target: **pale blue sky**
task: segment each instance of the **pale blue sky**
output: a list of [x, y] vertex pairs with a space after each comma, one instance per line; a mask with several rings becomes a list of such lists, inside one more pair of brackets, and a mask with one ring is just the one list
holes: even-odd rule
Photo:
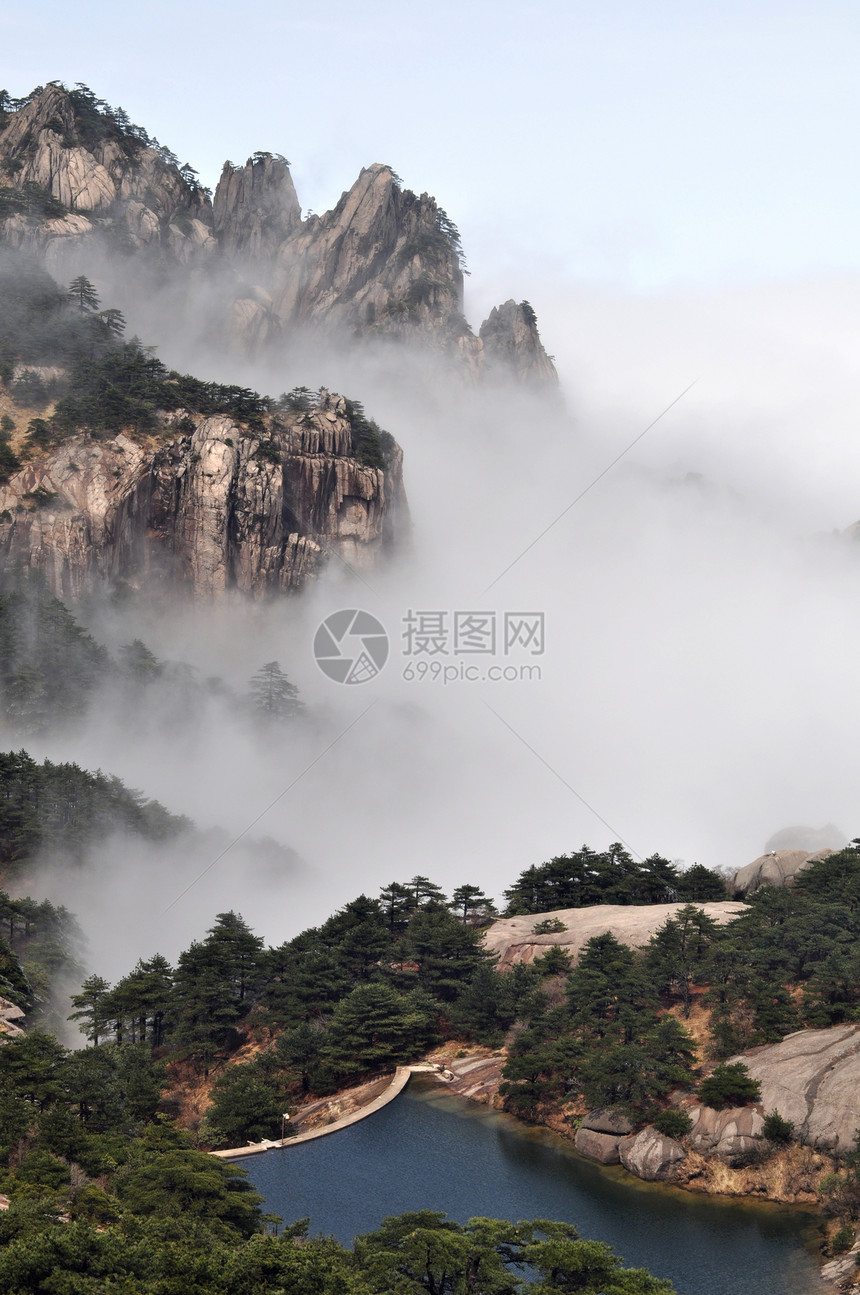
[[42, 0], [37, 10], [7, 7], [0, 16], [1, 82], [16, 96], [49, 79], [80, 80], [147, 128], [214, 184], [224, 158], [241, 161], [259, 147], [283, 152], [291, 159], [301, 202], [317, 211], [331, 204], [365, 163], [391, 162], [409, 187], [429, 190], [459, 223], [476, 277], [499, 278], [528, 262], [545, 277], [637, 288], [735, 284], [860, 269], [860, 207], [856, 139], [860, 117], [860, 8], [843, 0], [812, 6], [790, 0], [710, 3], [695, 0], [454, 3], [395, 4], [390, 0], [273, 3], [269, 0], [186, 0], [185, 4]]

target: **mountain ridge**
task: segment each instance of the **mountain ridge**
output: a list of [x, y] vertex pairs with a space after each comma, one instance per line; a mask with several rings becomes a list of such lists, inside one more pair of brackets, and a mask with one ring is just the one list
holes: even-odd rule
[[168, 274], [174, 282], [201, 274], [220, 277], [214, 308], [225, 349], [234, 353], [277, 356], [306, 332], [356, 343], [371, 338], [391, 338], [442, 357], [472, 381], [492, 374], [549, 391], [557, 385], [556, 370], [542, 343], [530, 303], [505, 302], [475, 334], [464, 316], [463, 255], [457, 227], [432, 196], [407, 191], [389, 165], [366, 166], [330, 212], [303, 217], [288, 163], [282, 155], [259, 151], [241, 167], [226, 162], [213, 198], [193, 170], [88, 89], [51, 82], [19, 101], [0, 91], [0, 244], [39, 256], [54, 274], [89, 273], [94, 258], [135, 258], [155, 285]]

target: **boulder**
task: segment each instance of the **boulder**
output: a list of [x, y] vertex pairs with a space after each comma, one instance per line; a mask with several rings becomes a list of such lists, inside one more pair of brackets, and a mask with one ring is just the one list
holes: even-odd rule
[[581, 1122], [580, 1128], [605, 1133], [622, 1136], [631, 1133], [632, 1125], [624, 1112], [616, 1108], [609, 1107], [597, 1109], [588, 1113]]
[[728, 1160], [755, 1146], [763, 1131], [764, 1121], [760, 1109], [752, 1106], [731, 1108], [720, 1111], [697, 1104], [687, 1108], [687, 1113], [693, 1121], [693, 1127], [689, 1135], [690, 1144], [697, 1151], [714, 1154]]
[[574, 1145], [581, 1154], [604, 1165], [619, 1164], [619, 1136], [595, 1131], [581, 1126], [574, 1137]]
[[800, 849], [780, 849], [764, 854], [736, 872], [730, 883], [731, 892], [740, 895], [746, 895], [754, 892], [764, 885], [781, 886], [791, 884], [795, 876], [812, 862], [834, 852], [830, 849], [821, 849], [811, 853]]
[[682, 1145], [672, 1138], [667, 1137], [651, 1127], [647, 1127], [635, 1134], [621, 1139], [619, 1145], [619, 1159], [624, 1167], [643, 1180], [652, 1181], [670, 1176], [673, 1166], [684, 1158], [686, 1153]]

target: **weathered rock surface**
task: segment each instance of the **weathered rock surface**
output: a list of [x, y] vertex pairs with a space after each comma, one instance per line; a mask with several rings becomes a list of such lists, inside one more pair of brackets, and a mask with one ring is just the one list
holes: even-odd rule
[[744, 895], [754, 892], [764, 885], [783, 886], [791, 883], [795, 876], [814, 860], [826, 857], [834, 851], [830, 849], [820, 849], [813, 853], [797, 849], [784, 849], [771, 852], [761, 856], [735, 873], [730, 883], [732, 893]]
[[[287, 161], [279, 155], [258, 152], [241, 167], [226, 162], [212, 202], [189, 168], [179, 168], [167, 150], [91, 104], [83, 114], [78, 100], [59, 84], [51, 84], [14, 111], [0, 112], [0, 171], [3, 185], [21, 191], [21, 208], [0, 216], [0, 243], [41, 255], [54, 273], [81, 273], [98, 255], [133, 252], [156, 290], [169, 269], [173, 304], [205, 282], [209, 341], [257, 354], [278, 355], [300, 338], [333, 335], [340, 340], [372, 336], [408, 341], [441, 355], [472, 377], [494, 368], [533, 384], [556, 385], [557, 374], [540, 341], [532, 307], [510, 301], [495, 309], [476, 337], [463, 315], [463, 274], [458, 232], [432, 196], [405, 191], [388, 165], [367, 166], [331, 212], [303, 219]], [[110, 303], [128, 311], [122, 292], [128, 273], [119, 273], [111, 290], [121, 298]]]
[[596, 1109], [588, 1113], [581, 1122], [580, 1128], [593, 1130], [599, 1132], [623, 1136], [631, 1133], [632, 1127], [630, 1121], [624, 1113], [616, 1108], [609, 1107]]
[[619, 1143], [619, 1159], [624, 1167], [643, 1180], [652, 1181], [670, 1178], [677, 1163], [685, 1158], [686, 1152], [681, 1144], [650, 1127], [646, 1127], [636, 1134], [621, 1139]]
[[213, 228], [220, 248], [227, 256], [263, 260], [274, 257], [281, 245], [301, 223], [301, 209], [287, 162], [282, 158], [265, 153], [248, 160], [244, 167], [235, 167], [226, 162], [213, 199]]
[[778, 1043], [763, 1046], [731, 1060], [744, 1062], [751, 1076], [761, 1082], [760, 1109], [766, 1112], [776, 1110], [784, 1118], [792, 1121], [801, 1140], [823, 1151], [841, 1152], [850, 1149], [860, 1124], [860, 1024], [846, 1024], [822, 1030], [804, 1030], [788, 1036]]
[[685, 1107], [686, 1112], [693, 1121], [693, 1127], [689, 1135], [690, 1144], [697, 1151], [714, 1154], [726, 1159], [730, 1159], [755, 1146], [755, 1139], [761, 1137], [764, 1125], [763, 1117], [759, 1108], [752, 1106], [725, 1109], [720, 1111], [696, 1103]]
[[581, 1126], [577, 1131], [574, 1138], [574, 1144], [577, 1150], [583, 1155], [602, 1164], [618, 1164], [620, 1159], [619, 1146], [621, 1139], [619, 1135], [598, 1132]]
[[3, 182], [23, 191], [29, 183], [44, 191], [69, 210], [48, 219], [36, 213], [16, 213], [0, 223], [0, 240], [13, 247], [44, 254], [49, 268], [62, 268], [64, 252], [102, 236], [115, 244], [139, 250], [150, 247], [183, 263], [216, 247], [211, 234], [211, 205], [205, 192], [182, 176], [177, 166], [165, 160], [155, 148], [125, 140], [119, 132], [97, 139], [82, 126], [71, 97], [63, 87], [53, 84], [18, 111], [9, 114], [0, 132], [0, 160], [7, 173]]
[[373, 565], [405, 514], [400, 451], [395, 448], [386, 469], [363, 466], [356, 458], [343, 398], [322, 391], [318, 404], [304, 415], [286, 415], [263, 434], [253, 434], [224, 415], [201, 419], [194, 431], [157, 444], [141, 444], [121, 435], [107, 442], [76, 437], [25, 467], [0, 489], [0, 561], [41, 568], [56, 595], [73, 599], [99, 584], [122, 579], [131, 584], [178, 586], [207, 598], [234, 589], [257, 596], [300, 588], [333, 552], [360, 569]]
[[[609, 932], [620, 941], [633, 947], [643, 947], [657, 930], [670, 917], [674, 917], [684, 904], [669, 904], [632, 906], [601, 905], [500, 919], [492, 924], [484, 934], [484, 942], [487, 948], [499, 955], [502, 970], [518, 962], [531, 963], [553, 945], [559, 945], [576, 960], [589, 938]], [[696, 905], [721, 924], [730, 921], [744, 911], [745, 905], [739, 902], [721, 901]], [[533, 930], [536, 923], [556, 919], [564, 924], [564, 931], [535, 934]]]
[[495, 368], [529, 383], [553, 383], [557, 381], [555, 366], [543, 347], [538, 331], [535, 313], [528, 302], [517, 303], [510, 299], [503, 304], [494, 308], [481, 326], [479, 335], [484, 347], [485, 364], [489, 368]]

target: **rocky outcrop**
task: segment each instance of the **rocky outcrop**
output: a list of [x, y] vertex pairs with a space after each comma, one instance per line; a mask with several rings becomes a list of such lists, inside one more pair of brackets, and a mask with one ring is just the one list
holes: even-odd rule
[[634, 1135], [621, 1139], [619, 1143], [619, 1160], [629, 1172], [646, 1181], [666, 1180], [672, 1177], [675, 1166], [686, 1157], [685, 1148], [678, 1142], [660, 1133], [655, 1129], [649, 1126]]
[[769, 1112], [775, 1110], [784, 1118], [793, 1122], [799, 1138], [809, 1145], [823, 1151], [842, 1152], [851, 1148], [860, 1124], [860, 1024], [846, 1024], [821, 1030], [804, 1030], [788, 1036], [778, 1043], [767, 1045], [731, 1059], [745, 1063], [752, 1077], [761, 1083], [760, 1109]]
[[[379, 163], [365, 168], [331, 211], [303, 218], [287, 160], [278, 154], [257, 153], [241, 167], [226, 162], [212, 202], [189, 166], [179, 167], [170, 153], [91, 95], [52, 83], [10, 111], [0, 111], [0, 182], [7, 196], [0, 205], [0, 243], [42, 255], [53, 273], [90, 274], [102, 255], [136, 253], [146, 286], [158, 291], [170, 271], [171, 303], [205, 291], [208, 343], [276, 357], [298, 340], [328, 336], [339, 340], [374, 337], [410, 342], [445, 358], [458, 370], [476, 378], [486, 371], [503, 372], [534, 385], [555, 386], [556, 372], [539, 339], [532, 307], [510, 301], [494, 310], [476, 337], [464, 317], [462, 253], [457, 229], [432, 196], [406, 191], [390, 167]], [[132, 302], [123, 298], [129, 278], [126, 263], [113, 282], [111, 304], [128, 312]]]
[[24, 1031], [22, 1027], [25, 1017], [25, 1013], [22, 1009], [6, 998], [0, 997], [0, 1038], [16, 1038], [23, 1037]]
[[510, 299], [504, 304], [494, 308], [481, 326], [479, 335], [483, 346], [486, 366], [531, 384], [557, 383], [557, 373], [551, 358], [547, 354], [540, 339], [535, 312], [527, 301], [517, 303]]
[[764, 1121], [760, 1109], [751, 1106], [725, 1109], [720, 1111], [694, 1103], [684, 1107], [694, 1123], [688, 1136], [691, 1146], [698, 1151], [715, 1155], [728, 1160], [751, 1150], [762, 1136]]
[[759, 857], [735, 873], [729, 884], [729, 888], [734, 895], [749, 895], [765, 885], [783, 886], [791, 883], [796, 875], [812, 862], [834, 852], [830, 849], [822, 849], [812, 853], [797, 849], [784, 849], [770, 852]]
[[[576, 960], [588, 940], [595, 936], [609, 932], [622, 942], [633, 947], [643, 947], [666, 920], [675, 916], [684, 905], [676, 903], [655, 905], [600, 905], [501, 919], [493, 923], [484, 934], [485, 947], [499, 955], [501, 970], [519, 962], [530, 963], [554, 945], [559, 945]], [[745, 906], [740, 902], [719, 901], [696, 905], [719, 923], [727, 923], [744, 911]], [[541, 934], [534, 933], [535, 924], [558, 921], [565, 929]]]
[[301, 209], [286, 159], [263, 152], [246, 162], [245, 167], [236, 167], [226, 162], [213, 199], [213, 229], [221, 251], [230, 258], [246, 258], [252, 261], [263, 261], [275, 257], [282, 244], [301, 225]]
[[574, 1137], [574, 1145], [581, 1154], [602, 1164], [618, 1164], [620, 1159], [619, 1147], [623, 1139], [630, 1134], [632, 1127], [628, 1118], [622, 1111], [612, 1108], [601, 1108], [588, 1113], [583, 1119]]
[[[82, 115], [80, 104], [61, 86], [53, 83], [17, 111], [8, 114], [0, 132], [0, 164], [5, 172], [3, 183], [26, 197], [23, 208], [0, 219], [0, 239], [9, 246], [43, 254], [49, 267], [61, 269], [69, 249], [79, 250], [85, 243], [133, 250], [152, 249], [170, 260], [185, 263], [213, 251], [216, 245], [211, 233], [211, 206], [207, 194], [156, 148], [97, 114]], [[39, 192], [54, 201], [39, 201]]]
[[57, 596], [74, 599], [100, 584], [121, 579], [134, 586], [179, 587], [206, 598], [234, 589], [256, 596], [301, 588], [333, 554], [360, 570], [376, 562], [405, 515], [400, 451], [394, 446], [385, 468], [364, 466], [355, 455], [352, 430], [342, 398], [322, 391], [317, 404], [305, 413], [279, 416], [262, 432], [253, 432], [223, 415], [200, 419], [193, 431], [142, 442], [121, 435], [107, 442], [77, 437], [27, 465], [0, 489], [0, 560], [41, 569]]

